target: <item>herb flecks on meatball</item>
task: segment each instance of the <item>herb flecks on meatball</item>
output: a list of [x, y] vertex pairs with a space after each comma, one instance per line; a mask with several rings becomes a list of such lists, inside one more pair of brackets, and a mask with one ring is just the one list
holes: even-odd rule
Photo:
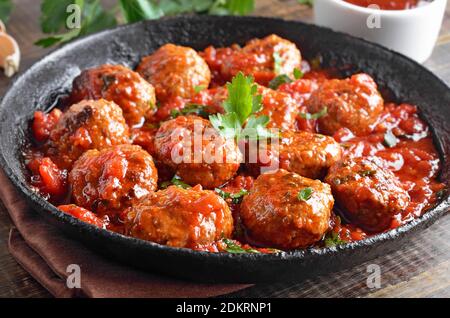
[[410, 201], [410, 197], [405, 189], [403, 189], [397, 177], [389, 170], [383, 167], [382, 162], [377, 158], [363, 158], [347, 159], [332, 166], [326, 178], [326, 182], [330, 184], [337, 202], [346, 218], [366, 231], [375, 232], [382, 231], [388, 228], [394, 216], [399, 213], [407, 207]]
[[264, 246], [270, 246], [285, 249], [292, 249], [306, 247], [320, 241], [329, 228], [329, 222], [334, 202], [330, 186], [318, 180], [312, 180], [284, 170], [263, 174], [257, 178], [249, 194], [245, 196], [241, 205], [241, 218], [247, 234], [251, 240]]
[[209, 190], [203, 190], [201, 186], [185, 189], [175, 186], [171, 186], [155, 193], [142, 202], [136, 204], [126, 211], [125, 224], [126, 234], [137, 238], [175, 247], [198, 248], [215, 242], [221, 239], [230, 237], [233, 231], [233, 220], [231, 212], [226, 202], [214, 192]]
[[97, 100], [102, 98], [114, 102], [121, 107], [124, 116], [128, 124], [132, 127], [142, 125], [146, 119], [150, 119], [156, 110], [156, 102], [155, 91], [152, 85], [145, 80], [137, 73], [124, 66], [118, 65], [101, 65], [101, 66], [83, 71], [79, 76], [74, 79], [72, 91], [70, 97], [71, 103], [76, 103], [82, 100], [88, 100], [92, 99]]

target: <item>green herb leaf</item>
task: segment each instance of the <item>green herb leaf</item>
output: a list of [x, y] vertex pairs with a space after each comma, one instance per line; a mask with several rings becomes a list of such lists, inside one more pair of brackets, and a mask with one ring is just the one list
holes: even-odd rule
[[161, 189], [165, 189], [172, 185], [174, 185], [184, 189], [188, 189], [192, 187], [191, 186], [183, 182], [179, 176], [175, 175], [172, 179], [171, 181], [168, 181], [161, 183], [160, 187]]
[[297, 80], [303, 78], [304, 74], [300, 69], [296, 68], [294, 68], [293, 74], [295, 79]]
[[1, 20], [5, 23], [7, 22], [12, 11], [13, 7], [13, 5], [12, 0], [0, 0], [0, 20]]
[[64, 13], [63, 10], [63, 6], [54, 4], [58, 1], [43, 2], [42, 9], [41, 28], [47, 33], [52, 33], [57, 32], [65, 26], [68, 13], [65, 12], [66, 6], [73, 3], [79, 6], [81, 10], [81, 23], [80, 28], [70, 29], [69, 31], [66, 27], [67, 33], [59, 34], [38, 40], [35, 44], [39, 46], [48, 47], [60, 43], [68, 42], [79, 36], [90, 34], [110, 27], [114, 27], [117, 23], [113, 12], [105, 11], [101, 5], [100, 0], [85, 0], [65, 1]]
[[306, 5], [312, 7], [314, 4], [314, 0], [297, 0], [299, 4]]
[[240, 204], [242, 201], [243, 197], [249, 193], [247, 190], [243, 189], [241, 190], [237, 193], [232, 193], [226, 192], [216, 187], [215, 192], [224, 199], [232, 199], [232, 203], [236, 204]]
[[276, 90], [280, 86], [283, 84], [292, 82], [292, 79], [288, 76], [285, 74], [281, 74], [283, 75], [279, 75], [273, 79], [269, 82], [269, 87], [272, 89]]
[[227, 245], [226, 246], [225, 251], [229, 253], [235, 254], [252, 253], [258, 254], [260, 253], [258, 250], [250, 248], [246, 249], [240, 246], [232, 240], [224, 238], [223, 237], [222, 242]]
[[249, 76], [245, 76], [241, 71], [232, 79], [231, 83], [227, 83], [228, 95], [228, 99], [223, 103], [224, 108], [227, 113], [236, 113], [241, 124], [244, 124], [246, 120], [253, 111], [257, 112], [260, 107], [260, 103], [261, 99], [255, 96], [257, 88], [256, 84], [254, 84], [253, 77]]
[[207, 90], [207, 86], [205, 85], [196, 85], [194, 88], [195, 93], [197, 93], [197, 94], [205, 90], [206, 88]]
[[163, 16], [165, 14], [158, 5], [154, 1], [144, 0], [119, 0], [120, 8], [124, 18], [127, 23], [131, 23], [143, 20], [152, 19], [157, 19]]
[[347, 241], [340, 239], [339, 234], [334, 232], [329, 232], [326, 236], [324, 241], [325, 247], [331, 247], [339, 245], [346, 244], [347, 242]]
[[314, 191], [312, 188], [308, 187], [303, 189], [298, 193], [297, 198], [301, 201], [308, 201], [311, 197]]
[[327, 107], [324, 107], [320, 112], [311, 114], [312, 113], [300, 113], [300, 116], [305, 119], [308, 120], [316, 120], [326, 115], [327, 115], [328, 111]]
[[191, 114], [194, 114], [204, 118], [208, 118], [211, 113], [209, 110], [209, 106], [197, 104], [189, 104], [180, 110], [175, 109], [171, 111], [171, 118], [175, 118], [179, 116], [183, 116]]
[[54, 33], [58, 32], [66, 26], [66, 20], [68, 16], [67, 7], [72, 4], [76, 4], [74, 0], [57, 0], [59, 1], [51, 0], [43, 0], [41, 4], [41, 16], [40, 18], [41, 28], [44, 33]]
[[246, 15], [254, 11], [255, 7], [255, 0], [215, 0], [209, 10], [209, 14], [218, 15]]
[[399, 140], [393, 133], [391, 130], [388, 130], [385, 134], [383, 144], [388, 147], [390, 148], [394, 147], [398, 144]]
[[254, 139], [263, 138], [267, 138], [270, 134], [266, 127], [269, 121], [268, 116], [262, 116], [256, 117], [252, 114], [259, 112], [262, 108], [262, 96], [257, 95], [257, 86], [254, 82], [252, 76], [245, 76], [241, 71], [227, 84], [228, 94], [228, 98], [223, 104], [225, 114], [218, 114], [210, 116], [210, 121], [213, 126], [220, 134], [226, 138], [234, 138], [238, 140], [245, 138], [250, 138]]

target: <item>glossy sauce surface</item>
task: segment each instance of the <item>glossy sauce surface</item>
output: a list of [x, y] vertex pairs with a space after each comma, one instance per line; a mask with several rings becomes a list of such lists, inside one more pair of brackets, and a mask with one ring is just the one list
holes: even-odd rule
[[[24, 162], [30, 172], [30, 186], [63, 211], [93, 225], [127, 235], [168, 245], [215, 252], [253, 252], [274, 253], [272, 247], [287, 249], [327, 245], [327, 238], [344, 242], [355, 241], [402, 225], [420, 216], [436, 203], [445, 186], [438, 181], [440, 162], [429, 127], [419, 116], [417, 106], [409, 104], [396, 104], [383, 100], [374, 81], [367, 74], [357, 74], [344, 80], [335, 69], [321, 69], [319, 61], [304, 61], [289, 41], [274, 36], [264, 40], [250, 41], [246, 49], [236, 45], [224, 48], [209, 47], [198, 53], [190, 49], [170, 47], [169, 55], [188, 56], [184, 63], [163, 67], [167, 57], [164, 52], [158, 51], [155, 58], [146, 58], [140, 67], [142, 74], [155, 80], [165, 74], [177, 82], [176, 91], [167, 91], [164, 81], [156, 89], [158, 108], [147, 113], [136, 112], [146, 118], [142, 125], [127, 127], [119, 106], [90, 101], [82, 102], [98, 112], [83, 112], [76, 108], [56, 108], [48, 113], [36, 112], [31, 125], [31, 142], [24, 151]], [[222, 145], [226, 155], [235, 159], [231, 164], [174, 164], [169, 156], [176, 143], [167, 137], [177, 128], [192, 134], [192, 122], [195, 118], [209, 128], [209, 114], [224, 113], [223, 104], [228, 95], [225, 85], [237, 69], [253, 75], [264, 106], [260, 113], [269, 117], [269, 126], [283, 130], [279, 159], [281, 169], [273, 176], [262, 175], [240, 157], [239, 147], [246, 147], [245, 143]], [[339, 203], [339, 190], [325, 176], [334, 169], [337, 175], [349, 171], [335, 168], [341, 159], [353, 162], [368, 157], [380, 161], [380, 173], [356, 170], [357, 186], [347, 185], [351, 191], [361, 187], [356, 203], [363, 207], [375, 197], [388, 218], [379, 223], [362, 215], [345, 213]], [[276, 88], [265, 87], [276, 77], [271, 56], [274, 50], [291, 57], [281, 67], [289, 72], [296, 67], [302, 68], [302, 76]], [[189, 80], [190, 67], [195, 68], [194, 75], [210, 85], [199, 88]], [[389, 193], [404, 196], [401, 202], [382, 203]], [[310, 189], [313, 194], [308, 202], [298, 199], [300, 191]], [[328, 112], [320, 118], [310, 118], [304, 115], [320, 112], [325, 105]], [[122, 106], [133, 115], [133, 105], [123, 101], [126, 95], [120, 94]], [[193, 105], [202, 107], [190, 113], [181, 113]], [[204, 59], [210, 70], [203, 72], [205, 66], [199, 57]], [[189, 94], [185, 94], [184, 82], [188, 82]], [[206, 145], [212, 141], [204, 138], [201, 144]], [[67, 152], [71, 160], [61, 160]], [[347, 1], [363, 5], [364, 1]], [[388, 5], [391, 1], [377, 1]], [[215, 141], [222, 140], [217, 134]]]

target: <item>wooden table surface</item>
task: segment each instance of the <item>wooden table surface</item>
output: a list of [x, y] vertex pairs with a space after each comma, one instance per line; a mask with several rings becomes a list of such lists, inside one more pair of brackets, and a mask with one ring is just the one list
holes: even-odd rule
[[[266, 297], [450, 297], [450, 217], [448, 213], [432, 226], [412, 239], [408, 245], [398, 251], [344, 271], [336, 272], [299, 283], [258, 285], [235, 294], [235, 296]], [[43, 288], [25, 271], [16, 263], [7, 250], [8, 235], [12, 225], [9, 217], [0, 201], [0, 297], [50, 297], [51, 295]], [[49, 51], [34, 46], [33, 43], [43, 35], [39, 32], [38, 19], [40, 14], [39, 1], [33, 0], [15, 0], [15, 9], [8, 25], [8, 32], [18, 40], [22, 53], [21, 71], [25, 70]], [[440, 37], [432, 57], [424, 65], [450, 85], [450, 4], [449, 2]], [[311, 8], [300, 5], [294, 0], [257, 0], [256, 15], [275, 16], [312, 22], [313, 17]], [[369, 289], [366, 282], [368, 278], [367, 268], [368, 264], [378, 264], [381, 270], [381, 289]], [[11, 82], [0, 74], [0, 96], [1, 98]]]

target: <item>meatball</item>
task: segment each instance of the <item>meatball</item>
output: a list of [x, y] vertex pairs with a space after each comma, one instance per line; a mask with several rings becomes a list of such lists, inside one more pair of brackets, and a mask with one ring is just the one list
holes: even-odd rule
[[211, 79], [211, 74], [207, 64], [198, 54], [197, 52], [190, 48], [167, 43], [151, 55], [143, 58], [137, 70], [143, 77], [155, 87], [157, 99], [161, 101], [165, 101], [178, 96], [184, 98], [192, 98], [196, 93], [196, 87], [208, 87]]
[[87, 100], [92, 99], [96, 100], [101, 98], [114, 102], [122, 108], [123, 114], [127, 122], [131, 126], [135, 126], [142, 125], [145, 119], [150, 119], [156, 110], [156, 100], [154, 88], [137, 73], [121, 65], [103, 65], [98, 67], [83, 71], [74, 81], [70, 98], [71, 102], [76, 103], [82, 100]]
[[300, 68], [301, 64], [301, 54], [295, 44], [276, 35], [270, 35], [262, 39], [254, 39], [248, 42], [246, 46], [239, 50], [234, 51], [223, 59], [221, 69], [221, 76], [229, 80], [239, 72], [243, 72], [246, 75], [252, 75], [259, 84], [267, 86], [270, 81], [277, 75], [284, 74], [291, 76], [295, 68]]
[[400, 183], [392, 172], [383, 167], [382, 162], [375, 158], [357, 158], [353, 159], [347, 159], [332, 166], [326, 178], [326, 182], [330, 184], [338, 204], [342, 208], [342, 212], [348, 220], [365, 230], [371, 232], [377, 232], [382, 231], [388, 228], [394, 216], [399, 213], [407, 207], [410, 200], [408, 193], [402, 188]]
[[231, 212], [225, 201], [212, 191], [204, 190], [199, 185], [193, 188], [183, 189], [176, 186], [171, 186], [164, 190], [159, 191], [149, 196], [143, 201], [133, 206], [126, 211], [125, 224], [125, 231], [130, 236], [174, 247], [197, 248], [203, 245], [207, 245], [219, 240], [223, 237], [230, 237], [233, 230], [233, 220]]
[[197, 116], [180, 116], [175, 119], [163, 123], [156, 134], [155, 139], [155, 145], [156, 155], [159, 161], [175, 170], [177, 175], [185, 182], [191, 185], [201, 184], [205, 188], [212, 189], [221, 185], [233, 178], [237, 171], [242, 160], [242, 155], [234, 140], [224, 138], [214, 129], [209, 121]]
[[75, 203], [79, 206], [92, 211], [102, 216], [107, 215], [113, 218], [117, 217], [123, 210], [137, 203], [144, 197], [148, 195], [157, 189], [158, 174], [151, 156], [139, 146], [131, 145], [119, 145], [99, 151], [97, 150], [89, 150], [76, 161], [72, 170], [69, 175], [69, 181], [72, 188], [72, 196]]
[[320, 240], [329, 228], [329, 222], [334, 202], [330, 186], [318, 180], [312, 180], [284, 170], [279, 170], [275, 172], [263, 174], [257, 178], [249, 194], [245, 196], [241, 205], [241, 218], [250, 240], [258, 244], [286, 249], [292, 249], [306, 247]]
[[102, 99], [95, 101], [89, 100], [73, 105], [63, 114], [55, 127], [50, 133], [48, 154], [60, 168], [70, 169], [75, 161], [86, 151], [92, 149], [96, 149], [100, 150], [111, 146], [130, 143], [130, 136], [129, 129], [123, 116], [121, 108], [114, 103]]
[[291, 130], [295, 128], [296, 118], [298, 110], [298, 106], [294, 99], [289, 94], [282, 92], [273, 90], [262, 86], [258, 86], [258, 94], [262, 95], [262, 110], [256, 114], [256, 116], [263, 115], [268, 116], [270, 120], [267, 126], [269, 128], [277, 128], [281, 130]]
[[377, 86], [373, 79], [367, 74], [357, 74], [348, 79], [340, 80], [335, 79], [326, 81], [313, 93], [307, 103], [309, 112], [314, 113], [319, 113], [326, 107], [328, 113], [319, 119], [319, 128], [321, 132], [326, 134], [331, 135], [341, 128], [345, 127], [349, 129], [357, 136], [365, 135], [371, 132], [373, 126], [377, 121], [379, 116], [383, 110], [384, 101], [377, 89]]
[[[342, 155], [342, 150], [340, 145], [331, 137], [304, 131], [295, 132], [293, 131], [282, 132], [279, 144], [269, 144], [265, 146], [260, 146], [260, 156], [267, 156], [264, 163], [249, 163], [251, 170], [255, 170], [255, 165], [258, 170], [262, 167], [271, 168], [278, 167], [285, 170], [296, 173], [307, 178], [318, 179], [325, 177], [329, 168], [341, 159]], [[253, 171], [258, 175], [260, 171]]]

